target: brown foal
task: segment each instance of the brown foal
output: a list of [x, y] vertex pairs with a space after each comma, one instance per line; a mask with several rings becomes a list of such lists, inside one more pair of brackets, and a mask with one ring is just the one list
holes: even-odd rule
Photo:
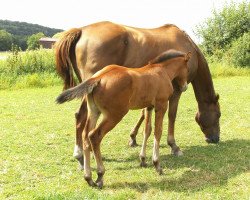
[[[162, 126], [164, 115], [167, 109], [168, 101], [174, 90], [171, 82], [174, 78], [181, 90], [185, 91], [187, 88], [188, 68], [187, 63], [190, 57], [190, 52], [186, 54], [181, 51], [170, 50], [163, 53], [151, 61], [145, 66], [141, 68], [128, 68], [116, 65], [109, 65], [93, 75], [90, 79], [73, 88], [64, 91], [57, 99], [57, 103], [63, 103], [71, 100], [75, 98], [82, 98], [85, 94], [87, 99], [88, 115], [83, 134], [84, 167], [85, 179], [90, 186], [97, 186], [102, 189], [103, 183], [103, 176], [105, 171], [101, 155], [100, 144], [104, 136], [117, 125], [130, 109], [138, 109], [147, 108], [146, 117], [146, 122], [145, 135], [141, 153], [140, 152], [141, 166], [145, 166], [146, 148], [146, 141], [150, 132], [150, 125], [152, 109], [155, 108], [155, 126], [154, 135], [153, 162], [157, 172], [162, 175], [162, 169], [159, 160], [159, 148], [162, 131]], [[96, 159], [98, 177], [95, 183], [92, 179], [90, 164], [90, 151], [92, 150]], [[102, 121], [96, 126], [100, 114], [104, 115]]]

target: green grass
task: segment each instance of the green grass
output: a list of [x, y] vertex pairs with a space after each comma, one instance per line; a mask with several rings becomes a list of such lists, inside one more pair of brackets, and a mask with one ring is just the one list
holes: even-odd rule
[[[104, 179], [105, 187], [101, 190], [88, 187], [83, 178], [83, 172], [78, 170], [78, 164], [72, 157], [74, 142], [74, 114], [80, 103], [75, 101], [61, 105], [57, 105], [53, 102], [63, 87], [32, 88], [19, 90], [0, 90], [0, 199], [144, 199], [246, 199], [250, 199], [250, 124], [250, 89], [249, 85], [250, 77], [214, 78], [215, 89], [220, 95], [220, 102], [222, 115], [221, 120], [221, 142], [217, 145], [208, 144], [204, 141], [204, 137], [194, 119], [197, 107], [191, 86], [181, 99], [176, 124], [176, 141], [183, 151], [184, 157], [175, 157], [170, 154], [170, 149], [166, 144], [166, 137], [167, 117], [164, 121], [164, 132], [161, 142], [160, 152], [164, 175], [160, 176], [156, 173], [151, 162], [152, 146], [153, 137], [151, 136], [148, 145], [147, 158], [148, 168], [140, 168], [138, 156], [140, 151], [140, 147], [128, 148], [129, 133], [139, 115], [140, 111], [132, 111], [103, 139], [102, 150], [106, 172]], [[143, 134], [139, 133], [137, 143], [141, 144]], [[95, 171], [95, 163], [92, 157], [92, 166]], [[95, 179], [96, 173], [92, 172]]]

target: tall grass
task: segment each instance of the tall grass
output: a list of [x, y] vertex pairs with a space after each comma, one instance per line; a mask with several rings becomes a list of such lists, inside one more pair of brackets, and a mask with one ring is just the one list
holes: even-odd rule
[[209, 65], [210, 71], [213, 78], [222, 77], [242, 76], [250, 76], [250, 68], [243, 68], [232, 66], [229, 65], [223, 62], [219, 62], [213, 63], [215, 62], [210, 62]]
[[22, 52], [14, 46], [11, 52], [7, 55], [6, 59], [0, 60], [0, 89], [13, 88], [36, 87], [41, 87], [52, 86], [60, 84], [61, 82], [60, 78], [57, 76], [55, 68], [55, 60], [53, 50], [42, 49], [38, 50], [34, 50]]
[[[61, 85], [62, 81], [56, 72], [55, 67], [55, 58], [53, 50], [42, 49], [38, 50], [33, 50], [22, 52], [17, 48], [13, 47], [11, 52], [5, 53], [7, 52], [0, 53], [0, 89], [18, 88], [37, 87], [46, 87], [50, 86]], [[225, 61], [215, 61], [209, 57], [208, 58], [209, 65], [211, 72], [213, 78], [221, 77], [236, 76], [250, 76], [250, 68], [241, 68], [232, 66], [228, 66]]]

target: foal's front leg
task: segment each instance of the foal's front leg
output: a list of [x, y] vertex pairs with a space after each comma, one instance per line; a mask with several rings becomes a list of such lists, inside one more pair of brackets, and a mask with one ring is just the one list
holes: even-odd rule
[[163, 173], [162, 169], [160, 165], [159, 154], [160, 141], [162, 134], [163, 121], [165, 113], [167, 109], [167, 106], [168, 102], [166, 101], [167, 102], [158, 103], [155, 107], [155, 128], [154, 139], [153, 156], [153, 163], [155, 167], [157, 172], [161, 175]]
[[169, 100], [169, 104], [168, 119], [169, 119], [168, 126], [168, 133], [167, 142], [168, 144], [171, 148], [171, 153], [174, 155], [179, 156], [183, 155], [182, 151], [180, 149], [176, 144], [174, 134], [174, 129], [176, 117], [179, 100], [182, 92], [181, 92], [177, 89], [176, 89], [173, 94], [170, 98]]
[[146, 167], [146, 165], [147, 165], [145, 160], [146, 158], [146, 149], [147, 141], [151, 133], [152, 129], [151, 123], [152, 113], [152, 109], [154, 108], [146, 108], [145, 111], [145, 128], [143, 141], [142, 146], [142, 148], [139, 156], [141, 161], [140, 166], [142, 167]]
[[138, 131], [145, 117], [145, 111], [146, 110], [142, 109], [141, 115], [135, 126], [132, 130], [130, 134], [130, 139], [129, 144], [131, 147], [135, 147], [139, 145], [137, 143], [136, 141], [136, 137], [138, 133]]

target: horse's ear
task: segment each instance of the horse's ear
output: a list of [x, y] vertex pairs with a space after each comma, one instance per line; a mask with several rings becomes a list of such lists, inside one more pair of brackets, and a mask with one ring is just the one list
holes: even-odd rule
[[191, 55], [191, 54], [190, 50], [185, 56], [185, 58], [184, 58], [186, 62], [190, 59]]

